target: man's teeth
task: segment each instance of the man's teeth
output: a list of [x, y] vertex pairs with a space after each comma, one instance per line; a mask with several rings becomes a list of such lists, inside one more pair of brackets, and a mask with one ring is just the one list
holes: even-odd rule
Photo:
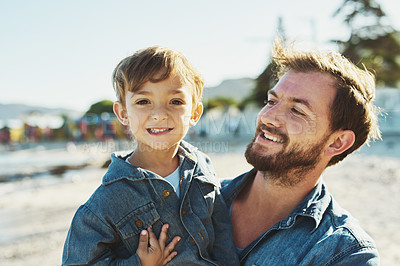
[[280, 139], [269, 135], [265, 133], [264, 132], [264, 137], [269, 140], [280, 143], [283, 143], [283, 140]]
[[164, 132], [170, 130], [167, 128], [165, 129], [150, 129], [148, 130], [152, 133], [157, 133]]

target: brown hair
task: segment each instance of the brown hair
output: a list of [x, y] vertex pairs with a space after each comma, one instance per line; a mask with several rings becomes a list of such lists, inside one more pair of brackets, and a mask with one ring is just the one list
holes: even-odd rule
[[338, 90], [330, 108], [330, 128], [332, 132], [339, 130], [350, 130], [354, 132], [355, 136], [355, 142], [351, 147], [342, 153], [331, 158], [328, 164], [330, 166], [335, 164], [342, 160], [349, 154], [361, 147], [364, 143], [368, 143], [371, 139], [373, 140], [381, 138], [377, 120], [379, 110], [373, 103], [375, 96], [375, 80], [373, 75], [368, 70], [359, 68], [339, 53], [333, 52], [328, 53], [318, 52], [298, 51], [293, 49], [293, 45], [284, 48], [281, 40], [275, 40], [273, 58], [277, 66], [276, 73], [278, 79], [290, 70], [301, 72], [315, 72], [328, 73], [333, 76], [336, 82], [334, 85]]
[[120, 101], [123, 106], [125, 106], [125, 96], [127, 91], [134, 92], [138, 90], [142, 85], [148, 81], [156, 83], [157, 82], [162, 81], [173, 75], [177, 75], [181, 78], [181, 82], [192, 87], [192, 91], [193, 103], [196, 104], [201, 101], [202, 91], [203, 91], [204, 81], [200, 73], [192, 67], [184, 55], [178, 51], [158, 46], [155, 46], [140, 50], [132, 55], [125, 58], [116, 66], [112, 77], [114, 90], [115, 90], [118, 101]]

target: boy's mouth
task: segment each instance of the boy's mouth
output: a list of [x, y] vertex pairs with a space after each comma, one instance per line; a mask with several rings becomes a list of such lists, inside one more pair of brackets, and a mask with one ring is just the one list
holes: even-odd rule
[[160, 134], [168, 132], [174, 129], [172, 128], [148, 128], [147, 131], [151, 134]]

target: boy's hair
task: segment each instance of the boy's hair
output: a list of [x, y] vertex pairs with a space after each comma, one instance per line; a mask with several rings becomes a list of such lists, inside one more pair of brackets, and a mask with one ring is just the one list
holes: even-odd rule
[[273, 58], [277, 66], [276, 73], [278, 79], [291, 69], [297, 72], [314, 72], [329, 73], [336, 81], [334, 85], [337, 90], [336, 95], [330, 107], [330, 128], [332, 132], [340, 129], [353, 131], [355, 135], [355, 142], [350, 148], [342, 153], [332, 157], [327, 166], [333, 165], [344, 159], [346, 156], [359, 148], [365, 143], [367, 143], [371, 140], [380, 139], [381, 135], [378, 125], [378, 117], [379, 110], [373, 103], [375, 96], [375, 80], [373, 75], [369, 71], [360, 69], [339, 53], [333, 52], [328, 53], [297, 51], [291, 46], [284, 48], [282, 40], [276, 39], [274, 45], [274, 51]]
[[132, 55], [125, 58], [116, 66], [112, 77], [114, 90], [115, 90], [118, 101], [120, 101], [123, 106], [125, 106], [125, 97], [127, 91], [134, 92], [140, 89], [142, 85], [148, 81], [156, 83], [164, 80], [173, 75], [179, 76], [183, 84], [190, 85], [192, 90], [193, 105], [200, 103], [204, 84], [204, 81], [201, 74], [192, 66], [181, 52], [163, 47], [158, 46], [154, 46], [140, 50]]

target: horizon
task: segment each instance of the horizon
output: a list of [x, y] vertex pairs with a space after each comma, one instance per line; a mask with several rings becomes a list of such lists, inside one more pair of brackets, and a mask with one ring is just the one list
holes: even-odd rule
[[[142, 48], [157, 44], [180, 50], [195, 67], [204, 75], [207, 87], [215, 87], [225, 80], [244, 78], [256, 78], [264, 69], [268, 63], [271, 43], [276, 33], [278, 17], [282, 17], [285, 32], [288, 40], [296, 40], [296, 45], [303, 49], [316, 48], [320, 50], [337, 50], [336, 45], [329, 41], [335, 39], [343, 40], [348, 38], [349, 31], [340, 18], [331, 16], [344, 0], [337, 0], [326, 2], [310, 0], [305, 3], [292, 0], [286, 0], [284, 5], [280, 2], [267, 3], [262, 0], [256, 0], [250, 4], [237, 1], [222, 1], [214, 2], [207, 0], [200, 3], [190, 3], [180, 0], [170, 2], [134, 3], [130, 1], [120, 0], [112, 2], [91, 0], [83, 2], [71, 1], [59, 3], [48, 0], [37, 2], [29, 2], [19, 5], [16, 1], [3, 3], [0, 12], [0, 32], [3, 37], [0, 47], [1, 58], [0, 67], [0, 92], [2, 96], [0, 102], [4, 104], [21, 104], [54, 108], [63, 108], [81, 111], [87, 110], [91, 104], [104, 99], [116, 100], [110, 79], [113, 69], [121, 59]], [[378, 0], [392, 25], [397, 31], [400, 27], [400, 19], [395, 12], [400, 9], [400, 2], [393, 0]]]

